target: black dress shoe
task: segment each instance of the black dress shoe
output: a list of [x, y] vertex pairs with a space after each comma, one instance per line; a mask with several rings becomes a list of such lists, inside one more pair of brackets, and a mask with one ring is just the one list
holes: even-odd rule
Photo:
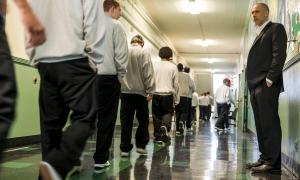
[[252, 167], [251, 169], [252, 173], [269, 173], [280, 174], [281, 172], [281, 168], [278, 168], [265, 164], [262, 165], [257, 167]]
[[281, 180], [281, 175], [279, 174], [274, 174], [266, 172], [264, 173], [251, 173], [251, 176], [258, 178], [260, 180]]
[[247, 163], [246, 165], [246, 169], [251, 169], [252, 167], [256, 167], [260, 166], [264, 164], [265, 163], [261, 161], [257, 161], [253, 163]]

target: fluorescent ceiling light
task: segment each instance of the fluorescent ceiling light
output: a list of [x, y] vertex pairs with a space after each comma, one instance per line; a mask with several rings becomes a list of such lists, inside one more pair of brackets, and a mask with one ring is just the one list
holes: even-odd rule
[[181, 9], [185, 12], [187, 12], [193, 14], [200, 14], [201, 11], [202, 13], [203, 9], [203, 3], [200, 3], [199, 0], [183, 0], [185, 1], [181, 2]]
[[214, 59], [212, 58], [208, 58], [208, 61], [207, 61], [209, 64], [213, 64], [214, 63]]
[[195, 39], [197, 40], [193, 40], [193, 44], [199, 45], [203, 47], [206, 47], [217, 44], [216, 41], [211, 40], [207, 40]]

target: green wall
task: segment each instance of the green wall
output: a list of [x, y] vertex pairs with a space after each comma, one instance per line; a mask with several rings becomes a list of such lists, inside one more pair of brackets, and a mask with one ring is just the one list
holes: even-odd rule
[[21, 137], [26, 136], [36, 135], [40, 134], [39, 121], [38, 96], [39, 86], [39, 79], [37, 85], [33, 83], [33, 77], [39, 78], [39, 75], [36, 69], [28, 66], [17, 64], [15, 62], [16, 77], [17, 81], [18, 93], [17, 105], [15, 122], [13, 124], [12, 128], [10, 132], [9, 138]]

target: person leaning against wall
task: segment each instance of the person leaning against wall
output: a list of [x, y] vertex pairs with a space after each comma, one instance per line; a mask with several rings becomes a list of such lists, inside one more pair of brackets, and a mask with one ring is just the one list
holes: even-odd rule
[[257, 35], [255, 39], [248, 55], [247, 70], [247, 81], [250, 94], [250, 98], [255, 120], [256, 130], [260, 154], [259, 159], [255, 162], [246, 164], [246, 168], [251, 169], [253, 173], [268, 172], [281, 173], [281, 143], [282, 135], [278, 110], [278, 105], [279, 95], [283, 88], [283, 81], [282, 70], [286, 59], [287, 37], [285, 29], [283, 25], [278, 23], [274, 23], [269, 20], [269, 9], [267, 5], [263, 3], [256, 3], [252, 8], [252, 14], [253, 20], [256, 26], [256, 33]]
[[[2, 151], [5, 146], [5, 141], [11, 125], [14, 119], [15, 114], [16, 96], [17, 92], [16, 87], [15, 73], [13, 64], [7, 40], [5, 30], [4, 24], [6, 11], [6, 0], [0, 0], [0, 85], [0, 147], [0, 160]], [[28, 41], [28, 46], [37, 46], [43, 44], [46, 39], [45, 34], [44, 28], [34, 14], [31, 9], [26, 0], [14, 0], [15, 3], [20, 12], [22, 18], [26, 33]]]
[[98, 65], [97, 87], [98, 97], [98, 114], [97, 131], [96, 150], [93, 157], [95, 162], [94, 167], [95, 173], [100, 173], [108, 167], [110, 166], [109, 159], [109, 149], [111, 145], [116, 122], [119, 100], [121, 84], [125, 75], [128, 59], [128, 48], [126, 34], [121, 24], [118, 20], [121, 16], [121, 8], [119, 3], [114, 0], [105, 0], [103, 3], [103, 7], [105, 14], [105, 24], [106, 28], [105, 39], [105, 47], [104, 62]]

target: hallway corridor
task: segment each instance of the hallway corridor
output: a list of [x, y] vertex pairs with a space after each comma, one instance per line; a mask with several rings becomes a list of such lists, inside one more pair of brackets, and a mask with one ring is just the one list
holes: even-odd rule
[[[84, 169], [82, 173], [73, 175], [69, 179], [74, 180], [105, 179], [110, 179], [131, 180], [129, 179], [144, 180], [148, 179], [155, 180], [182, 179], [187, 180], [191, 179], [210, 180], [221, 179], [225, 180], [238, 179], [268, 179], [272, 180], [281, 179], [294, 179], [284, 169], [281, 175], [252, 175], [249, 171], [245, 170], [244, 165], [246, 162], [256, 160], [258, 151], [254, 138], [247, 134], [242, 133], [233, 128], [228, 132], [217, 134], [209, 122], [202, 123], [200, 122], [199, 128], [194, 128], [192, 132], [186, 132], [184, 136], [178, 136], [172, 135], [172, 140], [171, 145], [165, 147], [153, 144], [152, 139], [147, 147], [148, 152], [148, 156], [139, 156], [133, 148], [130, 158], [121, 158], [119, 149], [120, 137], [120, 130], [116, 130], [113, 144], [111, 150], [111, 157], [114, 157], [110, 160], [111, 166], [105, 172], [97, 174], [93, 174], [93, 160], [92, 156], [95, 149], [95, 139], [89, 140], [84, 153]], [[37, 179], [38, 173], [38, 164], [41, 158], [39, 145], [32, 145], [34, 146], [19, 148], [14, 151], [6, 151], [4, 161], [1, 166], [0, 180], [6, 180], [31, 179]], [[150, 135], [153, 135], [151, 130]]]

